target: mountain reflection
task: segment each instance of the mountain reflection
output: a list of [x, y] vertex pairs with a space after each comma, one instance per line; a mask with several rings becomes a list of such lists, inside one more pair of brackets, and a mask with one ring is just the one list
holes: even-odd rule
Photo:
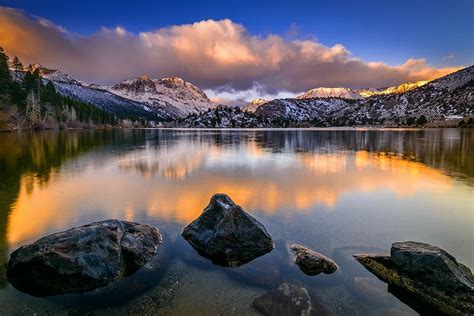
[[268, 215], [279, 213], [312, 212], [316, 205], [327, 211], [337, 211], [337, 204], [341, 197], [349, 193], [388, 191], [401, 198], [415, 195], [419, 192], [441, 195], [453, 193], [454, 182], [460, 180], [472, 186], [474, 171], [472, 131], [466, 130], [377, 131], [332, 130], [306, 131], [222, 131], [131, 130], [125, 131], [53, 133], [29, 134], [20, 136], [16, 134], [0, 135], [0, 175], [2, 179], [0, 190], [0, 257], [0, 263], [6, 260], [7, 247], [13, 248], [49, 233], [100, 219], [115, 218], [137, 221], [148, 218], [187, 223], [197, 217], [215, 192], [225, 192], [247, 210]]

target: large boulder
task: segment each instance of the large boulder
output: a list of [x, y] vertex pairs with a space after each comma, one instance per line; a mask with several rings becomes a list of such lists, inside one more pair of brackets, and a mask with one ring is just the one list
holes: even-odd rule
[[474, 278], [469, 268], [457, 262], [453, 256], [438, 247], [418, 242], [409, 241], [393, 243], [391, 250], [391, 255], [370, 255], [362, 254], [354, 256], [360, 263], [379, 278], [389, 284], [389, 289], [394, 289], [394, 295], [414, 298], [415, 309], [420, 307], [420, 302], [437, 312], [447, 314], [474, 314]]
[[155, 256], [162, 242], [162, 235], [158, 229], [147, 225], [117, 220], [107, 220], [75, 228], [47, 236], [29, 245], [23, 246], [13, 252], [8, 264], [6, 276], [9, 282], [18, 289], [33, 295], [42, 296], [56, 295], [68, 293], [81, 293], [105, 286], [135, 272]]
[[409, 241], [407, 242], [397, 242], [392, 245], [390, 253], [391, 259], [396, 266], [406, 272], [419, 278], [424, 280], [427, 284], [431, 284], [455, 290], [459, 289], [474, 290], [474, 279], [470, 269], [458, 263], [454, 257], [445, 251], [435, 246], [418, 242]]
[[253, 301], [252, 306], [259, 312], [264, 315], [279, 315], [298, 316], [321, 315], [327, 314], [326, 313], [325, 309], [314, 300], [307, 289], [291, 283], [283, 283], [277, 288], [272, 290], [257, 298]]
[[182, 236], [202, 255], [210, 259], [215, 263], [224, 266], [239, 266], [273, 250], [274, 245], [273, 241], [263, 225], [237, 205], [226, 194], [215, 194], [211, 199], [210, 203], [199, 217], [183, 229]]
[[294, 254], [294, 261], [300, 268], [303, 272], [309, 275], [317, 275], [321, 273], [329, 274], [335, 272], [338, 268], [337, 264], [331, 259], [319, 253], [298, 244], [294, 244], [290, 247]]

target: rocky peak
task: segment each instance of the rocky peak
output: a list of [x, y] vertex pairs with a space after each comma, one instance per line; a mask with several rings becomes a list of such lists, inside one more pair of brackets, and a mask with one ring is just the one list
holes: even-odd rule
[[349, 88], [333, 88], [320, 87], [310, 90], [303, 94], [297, 97], [297, 99], [320, 98], [332, 98], [357, 99], [362, 99], [363, 97], [359, 94], [353, 90]]
[[180, 87], [185, 86], [186, 82], [182, 79], [178, 77], [169, 77], [165, 78], [162, 78], [158, 80], [158, 84], [160, 84], [168, 88], [173, 89]]
[[246, 105], [244, 106], [243, 110], [246, 111], [251, 112], [255, 112], [255, 111], [259, 106], [268, 102], [268, 100], [258, 98], [252, 100]]
[[149, 79], [147, 75], [144, 75], [144, 76], [137, 78], [133, 80], [126, 80], [113, 86], [112, 90], [124, 90], [127, 92], [135, 93], [156, 92], [156, 87], [155, 82], [150, 79]]
[[161, 85], [169, 89], [180, 91], [179, 93], [181, 97], [191, 97], [188, 95], [191, 91], [192, 97], [196, 97], [202, 101], [207, 102], [211, 102], [205, 93], [200, 89], [194, 85], [178, 77], [167, 77], [169, 78], [164, 78], [157, 80], [157, 84]]

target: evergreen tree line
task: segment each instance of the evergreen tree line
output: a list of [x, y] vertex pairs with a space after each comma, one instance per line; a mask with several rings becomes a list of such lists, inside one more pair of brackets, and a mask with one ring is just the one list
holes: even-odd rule
[[39, 69], [25, 71], [23, 66], [19, 59], [15, 56], [11, 64], [15, 71], [13, 73], [14, 79], [10, 72], [8, 63], [9, 59], [2, 48], [0, 46], [0, 121], [5, 121], [20, 128], [30, 127], [31, 128], [43, 128], [52, 127], [88, 125], [116, 125], [119, 119], [113, 114], [103, 110], [91, 104], [72, 99], [68, 97], [60, 95], [56, 90], [53, 84], [49, 81], [44, 85]]

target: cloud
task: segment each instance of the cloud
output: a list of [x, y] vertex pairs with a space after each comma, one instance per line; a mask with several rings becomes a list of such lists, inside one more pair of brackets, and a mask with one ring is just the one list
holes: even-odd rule
[[347, 48], [340, 44], [329, 47], [314, 40], [289, 40], [277, 35], [255, 36], [248, 33], [244, 26], [228, 20], [209, 20], [188, 24], [171, 26], [137, 34], [130, 33], [124, 27], [104, 28], [89, 36], [76, 35], [42, 18], [32, 17], [19, 10], [8, 8], [0, 8], [0, 44], [10, 56], [17, 55], [25, 63], [39, 63], [52, 68], [58, 68], [78, 79], [103, 83], [112, 83], [123, 79], [136, 77], [146, 73], [154, 77], [179, 76], [205, 89], [236, 91], [257, 90], [262, 94], [276, 94], [282, 91], [297, 93], [319, 86], [336, 87], [376, 87], [393, 85], [408, 81], [433, 79], [459, 69], [430, 67], [425, 59], [410, 59], [401, 65], [391, 66], [381, 62], [368, 62], [354, 56]]
[[452, 60], [456, 58], [454, 54], [453, 53], [449, 53], [449, 54], [443, 57], [442, 58], [443, 61]]

